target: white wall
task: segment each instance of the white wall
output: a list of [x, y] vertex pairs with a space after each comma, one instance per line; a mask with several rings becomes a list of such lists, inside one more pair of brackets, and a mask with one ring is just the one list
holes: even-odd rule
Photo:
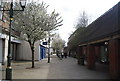
[[[17, 60], [31, 60], [32, 58], [32, 54], [31, 49], [28, 42], [24, 41], [22, 41], [22, 43], [18, 45], [18, 54], [19, 54], [17, 58], [19, 59]], [[40, 59], [39, 56], [39, 41], [35, 43], [35, 53], [34, 51], [35, 55], [35, 60], [39, 60]]]
[[40, 41], [37, 41], [34, 46], [35, 46], [35, 58], [36, 60], [40, 60]]
[[5, 43], [4, 50], [4, 62], [8, 61], [7, 60], [8, 50], [8, 39], [5, 39]]

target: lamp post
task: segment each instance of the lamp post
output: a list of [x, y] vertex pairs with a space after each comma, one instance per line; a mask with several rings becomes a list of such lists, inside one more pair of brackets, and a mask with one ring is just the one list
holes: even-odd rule
[[8, 10], [4, 10], [4, 6], [3, 4], [0, 11], [9, 11], [9, 16], [10, 14], [9, 18], [10, 17], [9, 32], [9, 38], [8, 45], [8, 49], [7, 62], [6, 75], [6, 80], [11, 80], [12, 78], [12, 73], [11, 60], [11, 25], [13, 18], [13, 11], [24, 11], [25, 6], [26, 4], [26, 0], [19, 0], [20, 5], [22, 9], [23, 10], [13, 10], [13, 0], [11, 0], [10, 5], [10, 9]]
[[50, 31], [48, 31], [48, 63], [50, 63], [50, 48], [51, 44], [50, 46], [50, 41], [54, 39], [51, 39], [52, 34], [51, 36], [50, 34]]
[[[48, 63], [50, 63], [50, 35], [49, 35], [49, 38], [48, 38]], [[49, 33], [50, 34], [50, 33]]]
[[[44, 45], [48, 45], [48, 63], [50, 63], [50, 34], [47, 41], [48, 42], [43, 42], [42, 44]], [[45, 40], [46, 40], [46, 39], [45, 38]]]

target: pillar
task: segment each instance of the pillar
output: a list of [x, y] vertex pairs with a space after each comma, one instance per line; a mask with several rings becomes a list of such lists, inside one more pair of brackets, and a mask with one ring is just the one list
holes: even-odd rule
[[92, 45], [88, 45], [87, 48], [87, 68], [90, 69], [95, 69], [95, 47]]
[[8, 39], [5, 39], [5, 43], [4, 50], [4, 61], [6, 64], [7, 60], [8, 50]]
[[111, 39], [113, 40], [110, 40], [108, 44], [109, 58], [109, 71], [111, 78], [115, 79], [119, 77], [120, 77], [120, 40], [116, 39]]
[[84, 65], [84, 61], [83, 52], [83, 48], [79, 46], [77, 48], [77, 54], [78, 64], [83, 65]]

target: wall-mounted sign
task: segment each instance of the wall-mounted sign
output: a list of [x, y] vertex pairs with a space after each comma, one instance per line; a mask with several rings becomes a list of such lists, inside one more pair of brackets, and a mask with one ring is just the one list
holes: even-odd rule
[[43, 42], [43, 45], [47, 45], [47, 42]]

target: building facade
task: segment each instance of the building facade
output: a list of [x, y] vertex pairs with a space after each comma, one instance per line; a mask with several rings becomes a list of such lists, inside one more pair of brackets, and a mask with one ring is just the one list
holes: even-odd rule
[[108, 64], [109, 74], [112, 79], [118, 79], [120, 76], [120, 22], [120, 2], [114, 6], [101, 16], [89, 25], [88, 26], [83, 32], [80, 32], [77, 30], [74, 32], [78, 31], [78, 32], [73, 34], [72, 35], [69, 39], [68, 46], [68, 48], [70, 52], [72, 51], [76, 52], [76, 55], [78, 60], [78, 64], [83, 65], [84, 65], [84, 61], [85, 59], [87, 63], [86, 66], [89, 69], [95, 69], [97, 67], [96, 64], [96, 63], [100, 63], [100, 62]]
[[[11, 54], [12, 60], [31, 60], [32, 58], [32, 54], [31, 49], [28, 43], [28, 42], [21, 40], [20, 40], [13, 35], [21, 36], [20, 35], [20, 33], [12, 30], [11, 45]], [[8, 49], [9, 34], [9, 17], [7, 13], [9, 12], [7, 11], [0, 11], [0, 63], [5, 64], [7, 60], [8, 51], [9, 47]], [[40, 54], [40, 41], [37, 41], [35, 44], [35, 60], [40, 60], [41, 56], [40, 58], [41, 55]], [[1, 1], [0, 4], [1, 6]]]

